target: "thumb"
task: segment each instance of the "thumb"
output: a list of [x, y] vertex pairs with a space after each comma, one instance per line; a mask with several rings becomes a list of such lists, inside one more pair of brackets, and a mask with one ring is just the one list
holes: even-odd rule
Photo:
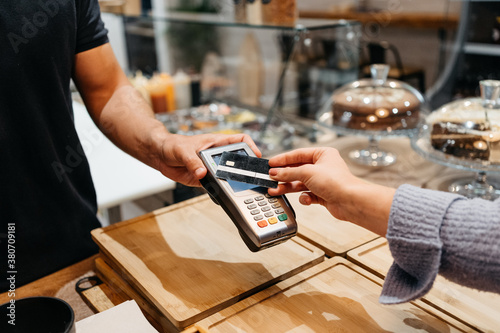
[[324, 206], [326, 206], [326, 201], [311, 192], [303, 192], [299, 197], [299, 202], [303, 205], [307, 205], [318, 204]]
[[182, 159], [182, 161], [188, 171], [194, 175], [197, 179], [201, 179], [202, 178], [206, 175], [207, 171], [207, 170], [202, 161], [195, 153], [189, 153], [185, 155], [184, 155]]

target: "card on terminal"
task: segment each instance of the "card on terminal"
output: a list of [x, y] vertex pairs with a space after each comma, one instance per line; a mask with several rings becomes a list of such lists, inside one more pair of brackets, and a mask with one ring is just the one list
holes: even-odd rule
[[268, 160], [239, 154], [225, 151], [222, 155], [217, 169], [216, 176], [221, 179], [237, 181], [270, 188], [277, 188], [279, 182], [272, 180], [269, 176], [269, 168]]

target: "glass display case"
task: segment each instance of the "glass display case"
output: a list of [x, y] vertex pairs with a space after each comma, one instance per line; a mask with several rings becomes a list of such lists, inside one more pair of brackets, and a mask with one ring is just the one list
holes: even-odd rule
[[[204, 130], [216, 129], [226, 132], [242, 131], [251, 135], [265, 152], [269, 153], [294, 147], [293, 140], [283, 138], [303, 136], [313, 141], [321, 130], [315, 125], [315, 116], [320, 107], [336, 88], [358, 78], [360, 24], [356, 21], [300, 19], [289, 22], [242, 21], [235, 13], [229, 15], [222, 13], [194, 13], [159, 10], [153, 10], [150, 14], [141, 16], [123, 16], [129, 72], [132, 80], [155, 107], [159, 117], [166, 123], [172, 119], [191, 119], [187, 126], [179, 125], [181, 129], [191, 128], [193, 117], [202, 115], [207, 116], [206, 110], [216, 110], [209, 116], [217, 119], [217, 126], [207, 126]], [[180, 91], [177, 84], [176, 74], [186, 77], [190, 88], [189, 104], [180, 102], [177, 97], [169, 96], [168, 87], [173, 86], [176, 92]], [[255, 114], [247, 124], [225, 124], [219, 113], [221, 109], [225, 112], [236, 112], [235, 119], [244, 111]], [[158, 107], [158, 88], [165, 93], [167, 101]], [[199, 132], [199, 128], [186, 134]]]

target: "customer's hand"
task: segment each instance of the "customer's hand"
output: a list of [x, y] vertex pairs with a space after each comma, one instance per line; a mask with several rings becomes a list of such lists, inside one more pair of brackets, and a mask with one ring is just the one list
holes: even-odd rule
[[291, 192], [306, 191], [298, 198], [303, 205], [320, 204], [324, 206], [329, 210], [331, 214], [339, 218], [344, 218], [341, 205], [342, 199], [349, 186], [362, 182], [351, 173], [336, 149], [330, 148], [305, 148], [278, 155], [269, 160], [269, 165], [274, 168], [270, 170], [270, 177], [284, 183], [278, 185], [278, 189], [270, 189], [268, 194], [277, 195]]
[[198, 152], [213, 147], [227, 145], [235, 143], [244, 142], [251, 148], [258, 157], [262, 156], [261, 152], [251, 138], [245, 134], [226, 135], [220, 134], [206, 134], [190, 136], [171, 134], [163, 141], [161, 160], [157, 162], [157, 169], [161, 171], [167, 177], [177, 182], [190, 186], [200, 186], [199, 179], [203, 178], [207, 172], [206, 168], [198, 155]]
[[318, 204], [325, 206], [332, 215], [339, 219], [353, 222], [362, 226], [383, 236], [385, 235], [392, 200], [395, 190], [390, 188], [366, 182], [352, 174], [336, 149], [332, 148], [305, 148], [278, 155], [269, 160], [269, 164], [272, 168], [269, 173], [272, 179], [283, 182], [279, 184], [277, 189], [269, 189], [269, 195], [278, 195], [290, 192], [306, 191], [299, 198], [300, 203], [305, 205]]

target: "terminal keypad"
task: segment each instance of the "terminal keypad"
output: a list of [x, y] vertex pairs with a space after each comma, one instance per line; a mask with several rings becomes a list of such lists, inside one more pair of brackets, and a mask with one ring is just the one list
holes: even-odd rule
[[262, 228], [275, 224], [281, 221], [286, 221], [288, 217], [280, 203], [278, 202], [278, 198], [270, 196], [268, 193], [264, 195], [260, 195], [253, 198], [246, 199], [244, 202], [247, 206], [247, 208], [253, 216], [259, 227]]

